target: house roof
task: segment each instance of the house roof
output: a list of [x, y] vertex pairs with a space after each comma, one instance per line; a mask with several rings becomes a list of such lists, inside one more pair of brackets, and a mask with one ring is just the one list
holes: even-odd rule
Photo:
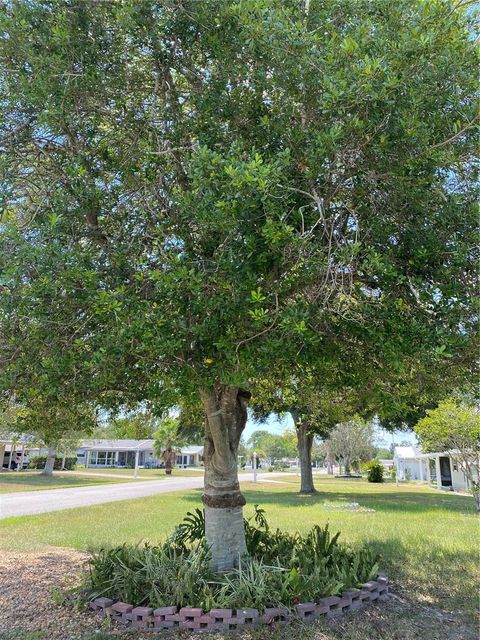
[[199, 445], [193, 445], [191, 446], [186, 446], [181, 448], [181, 454], [186, 455], [204, 454], [203, 453], [204, 447]]
[[[151, 439], [140, 440], [126, 439], [96, 439], [94, 440], [87, 440], [83, 441], [79, 449], [84, 450], [117, 451], [152, 451], [155, 440]], [[202, 454], [204, 447], [199, 445], [192, 445], [178, 448], [178, 451], [183, 455], [189, 455]]]
[[396, 446], [394, 450], [394, 455], [396, 458], [407, 459], [415, 458], [422, 454], [421, 449], [413, 446]]
[[80, 449], [85, 450], [119, 451], [133, 451], [140, 450], [138, 451], [153, 450], [154, 439], [139, 440], [127, 439], [96, 439], [94, 440], [87, 440], [82, 442]]

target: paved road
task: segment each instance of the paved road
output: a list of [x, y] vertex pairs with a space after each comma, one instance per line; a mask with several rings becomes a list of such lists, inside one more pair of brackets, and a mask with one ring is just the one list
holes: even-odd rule
[[187, 477], [157, 480], [152, 480], [68, 488], [0, 494], [0, 519], [9, 517], [35, 514], [104, 503], [125, 500], [188, 489], [199, 488], [203, 486], [203, 477], [196, 476], [191, 478]]
[[[0, 494], [0, 519], [11, 517], [36, 514], [66, 509], [137, 498], [188, 489], [201, 488], [204, 481], [203, 476], [168, 478], [160, 480], [152, 480], [79, 487]], [[252, 474], [242, 474], [240, 478], [248, 481], [252, 479]], [[259, 474], [257, 479], [262, 480], [263, 475]], [[268, 474], [269, 478], [273, 474]]]

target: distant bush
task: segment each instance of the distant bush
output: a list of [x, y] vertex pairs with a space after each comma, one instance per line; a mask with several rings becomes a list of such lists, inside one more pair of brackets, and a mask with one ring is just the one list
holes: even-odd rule
[[[30, 457], [29, 460], [28, 468], [33, 469], [43, 469], [46, 462], [47, 456], [36, 455]], [[71, 470], [75, 469], [77, 460], [77, 456], [67, 456], [65, 459], [65, 469]], [[63, 456], [55, 456], [54, 470], [61, 470], [62, 466]]]
[[369, 482], [376, 483], [380, 483], [384, 481], [384, 476], [383, 478], [384, 470], [383, 466], [378, 460], [374, 460], [367, 464], [367, 478]]

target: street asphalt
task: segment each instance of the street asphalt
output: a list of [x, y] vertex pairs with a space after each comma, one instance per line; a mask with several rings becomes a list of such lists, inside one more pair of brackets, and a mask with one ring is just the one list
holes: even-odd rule
[[[89, 486], [81, 487], [18, 492], [0, 494], [0, 519], [43, 513], [98, 504], [132, 499], [190, 489], [201, 488], [204, 482], [203, 476], [185, 477], [173, 477], [160, 480], [152, 480]], [[253, 480], [251, 473], [240, 474], [240, 480]], [[265, 476], [259, 473], [258, 480], [262, 480]], [[270, 481], [272, 474], [268, 474], [269, 478], [264, 480]]]

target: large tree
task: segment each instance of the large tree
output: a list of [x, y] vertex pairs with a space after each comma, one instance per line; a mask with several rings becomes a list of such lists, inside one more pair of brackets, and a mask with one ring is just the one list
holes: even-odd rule
[[314, 372], [310, 369], [297, 370], [297, 375], [287, 382], [282, 383], [272, 374], [268, 380], [255, 384], [252, 408], [257, 420], [264, 421], [273, 413], [281, 417], [289, 413], [294, 423], [300, 471], [300, 494], [312, 494], [316, 492], [313, 479], [312, 466], [312, 448], [315, 436], [326, 438], [337, 423], [346, 420], [358, 410], [359, 406], [365, 407], [364, 391], [368, 388], [366, 384], [353, 389], [341, 386], [345, 378], [344, 371], [337, 371], [332, 357], [328, 362], [328, 371]]
[[369, 366], [404, 367], [403, 361], [386, 354], [437, 349], [462, 359], [471, 334], [470, 287], [474, 270], [472, 163], [477, 61], [466, 12], [449, 2], [403, 0], [389, 4], [358, 0], [303, 3], [299, 0], [197, 0], [102, 3], [86, 0], [41, 0], [5, 4], [1, 16], [2, 153], [3, 249], [0, 259], [1, 279], [2, 384], [21, 396], [33, 386], [54, 401], [59, 393], [94, 398], [103, 405], [133, 405], [146, 399], [165, 407], [200, 398], [205, 412], [205, 516], [213, 565], [221, 570], [231, 567], [245, 549], [242, 515], [243, 499], [237, 477], [237, 449], [246, 421], [252, 381], [266, 379], [271, 371], [290, 380], [290, 368], [313, 349], [328, 362], [332, 335], [348, 335], [347, 349], [367, 335], [382, 344], [383, 357]]

